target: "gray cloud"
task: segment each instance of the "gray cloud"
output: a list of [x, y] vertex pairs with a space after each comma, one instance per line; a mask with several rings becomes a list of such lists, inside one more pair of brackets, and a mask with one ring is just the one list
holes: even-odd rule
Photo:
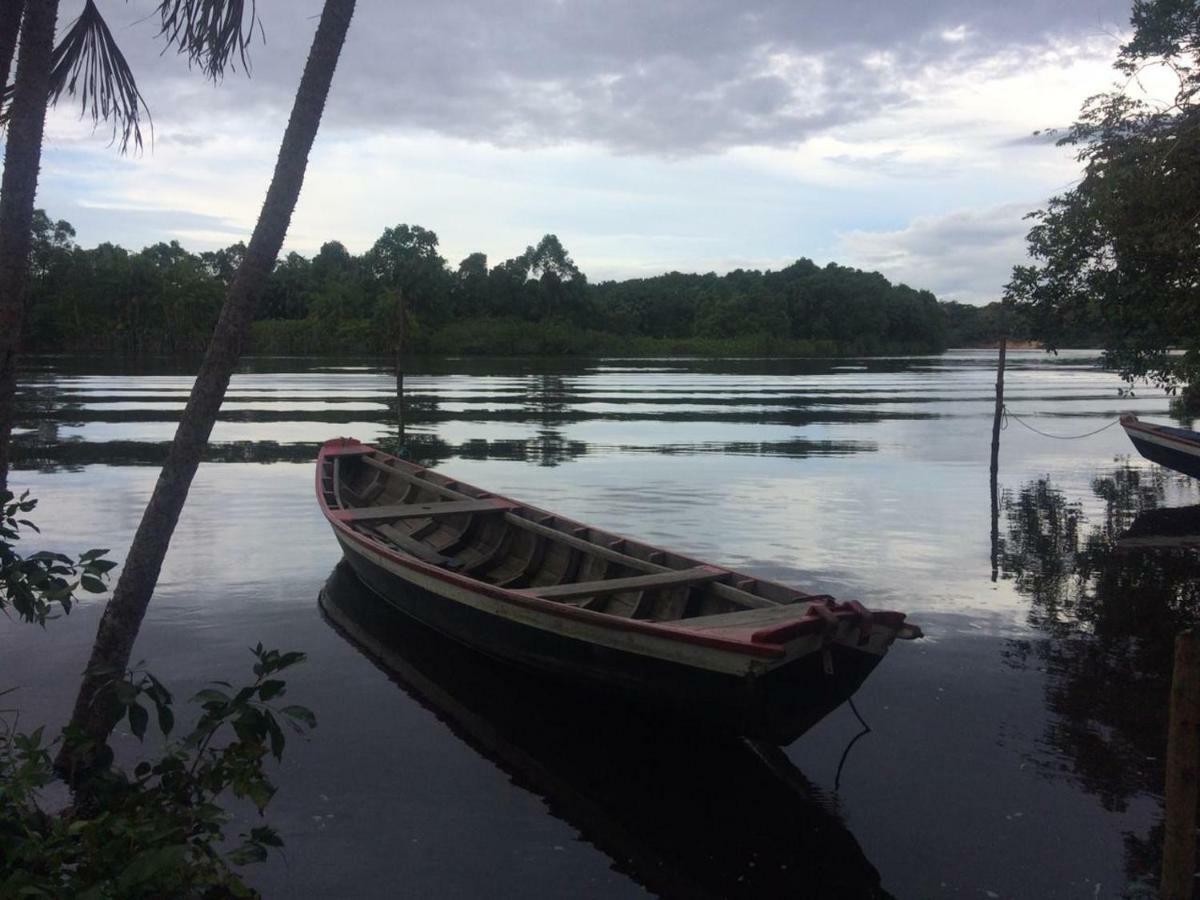
[[220, 217], [179, 209], [163, 209], [131, 207], [126, 205], [91, 202], [71, 204], [54, 210], [54, 216], [68, 219], [81, 235], [121, 233], [120, 243], [129, 248], [136, 248], [176, 238], [189, 247], [195, 242], [186, 239], [189, 234], [200, 232], [213, 236], [212, 242], [223, 246], [247, 238], [246, 229]]
[[1024, 237], [1031, 225], [1023, 217], [1038, 204], [1030, 202], [1005, 204], [982, 210], [960, 210], [943, 215], [918, 218], [902, 229], [891, 231], [850, 231], [839, 236], [839, 257], [848, 264], [881, 272], [892, 280], [932, 289], [940, 299], [982, 304], [999, 298], [1011, 275], [1012, 266], [1026, 259]]
[[[1066, 0], [1048, 5], [1041, 0], [908, 0], [823, 3], [792, 0], [670, 0], [648, 3], [631, 0], [450, 0], [440, 3], [360, 3], [326, 115], [332, 128], [428, 132], [503, 146], [538, 146], [578, 141], [620, 152], [674, 156], [710, 152], [741, 145], [785, 145], [859, 121], [908, 100], [900, 83], [931, 64], [964, 66], [1016, 50], [1015, 60], [1055, 39], [1093, 36], [1124, 26], [1129, 16], [1129, 0]], [[316, 0], [259, 4], [268, 42], [253, 49], [253, 79], [231, 76], [217, 90], [206, 86], [177, 59], [159, 56], [151, 21], [138, 22], [153, 5], [145, 0], [111, 10], [117, 36], [144, 84], [157, 121], [168, 129], [186, 131], [190, 121], [203, 113], [277, 115], [288, 109], [320, 7]]]

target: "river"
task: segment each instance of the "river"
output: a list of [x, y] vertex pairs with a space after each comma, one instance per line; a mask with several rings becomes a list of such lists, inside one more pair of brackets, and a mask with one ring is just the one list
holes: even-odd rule
[[[596, 525], [820, 593], [907, 612], [928, 637], [896, 646], [854, 698], [870, 730], [841, 758], [863, 726], [847, 705], [782, 751], [698, 742], [621, 711], [581, 709], [559, 690], [485, 663], [400, 622], [377, 622], [388, 649], [366, 653], [324, 619], [316, 601], [322, 587], [354, 595], [313, 497], [313, 459], [318, 442], [339, 434], [395, 444], [394, 380], [384, 360], [247, 359], [233, 383], [186, 507], [134, 655], [186, 698], [207, 680], [248, 674], [253, 643], [307, 652], [289, 682], [289, 700], [311, 706], [321, 723], [308, 740], [290, 739], [267, 817], [286, 838], [284, 854], [247, 872], [267, 896], [677, 896], [1118, 897], [1154, 880], [1161, 843], [1161, 767], [1172, 636], [1200, 616], [1200, 567], [1193, 552], [1119, 549], [1116, 541], [1141, 512], [1200, 503], [1198, 483], [1143, 462], [1117, 426], [1078, 440], [1049, 439], [1024, 426], [1067, 437], [1101, 429], [1123, 411], [1171, 423], [1167, 399], [1147, 387], [1131, 398], [1090, 353], [1010, 353], [1006, 401], [1014, 414], [1002, 434], [997, 519], [993, 522], [988, 471], [996, 358], [991, 351], [953, 351], [938, 357], [823, 360], [417, 360], [406, 375], [406, 442], [414, 454], [463, 480]], [[23, 380], [13, 486], [32, 490], [45, 545], [76, 551], [102, 545], [123, 556], [191, 383], [187, 362], [33, 358]], [[94, 599], [44, 629], [0, 621], [0, 688], [16, 684], [24, 723], [65, 721], [101, 610]]]

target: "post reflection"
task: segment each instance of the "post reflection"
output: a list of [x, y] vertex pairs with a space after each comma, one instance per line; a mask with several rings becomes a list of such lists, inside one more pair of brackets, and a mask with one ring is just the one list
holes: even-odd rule
[[322, 591], [321, 604], [327, 620], [411, 697], [433, 711], [456, 735], [525, 788], [545, 798], [550, 812], [578, 829], [580, 835], [610, 857], [614, 868], [659, 895], [678, 897], [814, 897], [887, 898], [878, 874], [827, 798], [777, 749], [741, 740], [696, 734], [650, 713], [502, 665], [443, 638], [395, 611], [359, 583], [343, 562], [336, 567]]
[[[1045, 637], [1011, 642], [1010, 659], [1014, 665], [1040, 667], [1047, 673], [1046, 704], [1051, 720], [1043, 739], [1052, 754], [1031, 760], [1049, 777], [1073, 779], [1111, 811], [1123, 811], [1138, 796], [1161, 797], [1173, 642], [1179, 630], [1200, 624], [1200, 557], [1185, 544], [1129, 545], [1129, 533], [1149, 534], [1160, 519], [1176, 520], [1180, 511], [1163, 509], [1165, 504], [1196, 495], [1194, 484], [1158, 469], [1144, 469], [1122, 464], [1092, 480], [1090, 498], [1074, 499], [1059, 491], [1048, 477], [1035, 480], [1001, 496], [1005, 525], [997, 546], [1000, 571], [1029, 602], [1028, 621]], [[1161, 828], [1126, 838], [1126, 872], [1131, 883], [1153, 881], [1161, 849]]]

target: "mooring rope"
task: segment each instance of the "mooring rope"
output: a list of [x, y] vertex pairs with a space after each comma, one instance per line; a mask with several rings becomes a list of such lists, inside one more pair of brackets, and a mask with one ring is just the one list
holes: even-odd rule
[[843, 769], [852, 748], [862, 738], [873, 731], [858, 710], [853, 701], [853, 696], [846, 701], [863, 729], [852, 738], [843, 751], [836, 770], [834, 784], [835, 793], [839, 791]]
[[1075, 440], [1089, 437], [1104, 431], [1119, 423], [1120, 419], [1116, 418], [1099, 428], [1079, 435], [1058, 435], [1045, 432], [1025, 422], [1022, 417], [1011, 412], [1005, 404], [1002, 408], [1002, 430], [1007, 428], [1009, 416], [1031, 431], [1045, 437], [1060, 440]]

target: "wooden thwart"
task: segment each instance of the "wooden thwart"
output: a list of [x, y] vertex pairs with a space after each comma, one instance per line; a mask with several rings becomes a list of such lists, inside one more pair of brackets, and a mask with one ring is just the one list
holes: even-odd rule
[[678, 585], [705, 583], [723, 575], [723, 570], [702, 566], [688, 569], [646, 575], [558, 585], [530, 589], [526, 592], [545, 599], [567, 599], [588, 596], [595, 596]]
[[386, 523], [365, 523], [379, 539], [423, 561], [452, 570], [459, 568], [461, 564], [458, 559], [440, 553], [427, 544], [402, 533], [399, 529]]
[[467, 500], [465, 501], [443, 501], [427, 503], [375, 506], [337, 510], [335, 516], [344, 521], [393, 520], [485, 512], [498, 513], [515, 508], [515, 504], [492, 500]]

